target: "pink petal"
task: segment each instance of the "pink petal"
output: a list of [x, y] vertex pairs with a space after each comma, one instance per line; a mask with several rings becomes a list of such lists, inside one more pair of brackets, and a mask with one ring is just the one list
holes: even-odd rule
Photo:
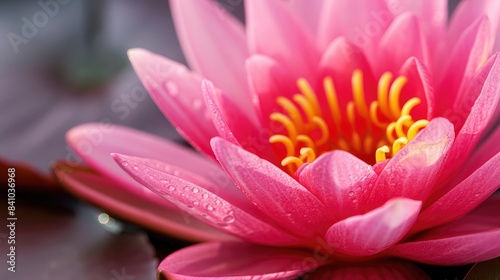
[[455, 10], [450, 21], [449, 34], [449, 39], [452, 44], [455, 44], [458, 39], [466, 28], [471, 25], [474, 21], [483, 16], [486, 15], [491, 23], [490, 37], [491, 39], [488, 43], [492, 46], [496, 43], [495, 51], [499, 50], [500, 35], [498, 37], [498, 33], [500, 22], [500, 2], [495, 0], [477, 0], [473, 1], [462, 1]]
[[[192, 151], [158, 137], [128, 128], [103, 123], [99, 124], [95, 123], [78, 126], [68, 131], [67, 136], [68, 143], [71, 147], [83, 160], [87, 164], [99, 173], [131, 192], [146, 199], [150, 199], [167, 207], [174, 207], [172, 205], [140, 184], [135, 181], [114, 162], [110, 155], [112, 153], [119, 153], [164, 160], [173, 165], [199, 174], [207, 178], [217, 178], [219, 184], [225, 186], [233, 184], [218, 165], [204, 158], [200, 155]], [[73, 157], [71, 160], [73, 165], [80, 164], [82, 161]]]
[[311, 80], [315, 72], [319, 58], [319, 53], [314, 44], [312, 36], [309, 35], [303, 27], [289, 12], [281, 1], [255, 0], [245, 2], [247, 31], [249, 47], [252, 54], [261, 54], [272, 58], [279, 63], [289, 69], [293, 73], [295, 79], [302, 77]]
[[221, 188], [214, 182], [186, 171], [180, 171], [177, 177], [166, 172], [164, 163], [157, 161], [114, 154], [114, 157], [118, 164], [135, 179], [146, 186], [190, 215], [214, 227], [254, 243], [279, 246], [301, 245], [300, 240], [278, 228], [260, 219], [264, 215], [260, 213], [236, 190]]
[[394, 197], [406, 197], [411, 199], [424, 201], [428, 197], [441, 173], [441, 169], [444, 161], [453, 142], [454, 136], [453, 126], [446, 119], [440, 118], [436, 118], [411, 141], [392, 158], [381, 172], [376, 183], [370, 192], [368, 192], [369, 200], [366, 205], [367, 210], [377, 207], [386, 201]]
[[426, 66], [429, 67], [429, 60], [428, 47], [423, 34], [421, 30], [420, 23], [416, 15], [407, 12], [402, 14], [395, 18], [381, 39], [379, 44], [378, 57], [380, 58], [377, 63], [377, 76], [383, 74], [386, 70], [395, 73], [399, 70], [403, 63], [411, 57], [414, 57], [420, 61]]
[[418, 1], [409, 0], [407, 1], [392, 1], [392, 3], [388, 5], [390, 10], [396, 15], [406, 12], [411, 12], [417, 16], [421, 25], [422, 32], [425, 36], [431, 59], [435, 57], [437, 48], [442, 39], [447, 26], [448, 14], [448, 0]]
[[329, 214], [337, 220], [344, 219], [351, 216], [361, 214], [359, 207], [366, 198], [365, 196], [366, 192], [376, 180], [377, 176], [370, 165], [368, 165], [351, 154], [340, 150], [336, 150], [321, 156], [313, 162], [305, 167], [299, 170], [297, 175], [299, 182], [303, 185], [313, 194], [317, 197], [330, 209]]
[[434, 82], [431, 75], [423, 64], [415, 58], [411, 57], [402, 66], [399, 74], [408, 78], [408, 82], [401, 92], [401, 104], [403, 104], [413, 97], [418, 97], [422, 102], [411, 111], [414, 120], [425, 119], [432, 119], [435, 115], [434, 109], [435, 105], [435, 94], [433, 86]]
[[82, 168], [77, 168], [65, 163], [56, 163], [53, 167], [56, 175], [66, 189], [77, 196], [95, 205], [118, 218], [138, 224], [142, 226], [160, 233], [191, 241], [230, 240], [234, 238], [216, 230], [190, 217], [186, 213], [181, 213], [179, 208], [171, 209], [167, 208], [148, 199], [143, 198], [121, 187], [108, 178], [99, 175], [92, 171]]
[[446, 59], [439, 64], [444, 66], [438, 68], [435, 74], [436, 80], [436, 92], [440, 93], [436, 98], [437, 111], [438, 115], [448, 117], [454, 107], [450, 107], [450, 103], [455, 103], [457, 99], [461, 99], [470, 85], [473, 78], [484, 64], [491, 53], [491, 47], [487, 44], [490, 39], [490, 24], [487, 18], [483, 17], [477, 19], [471, 26], [461, 31], [461, 35], [458, 41], [450, 47], [453, 50], [446, 49], [443, 55]]
[[393, 19], [393, 15], [389, 10], [384, 0], [339, 0], [337, 1], [324, 1], [323, 9], [320, 17], [318, 39], [319, 46], [323, 50], [337, 37], [343, 36], [358, 47], [364, 50], [368, 57], [372, 57], [374, 53], [374, 48]]
[[243, 25], [213, 1], [205, 0], [174, 0], [170, 3], [177, 32], [185, 55], [191, 67], [208, 79], [212, 81], [225, 92], [230, 93], [229, 97], [241, 110], [246, 109], [250, 99], [247, 86], [244, 61], [249, 55]]
[[[282, 96], [290, 99], [298, 90], [295, 85], [297, 79], [292, 76], [286, 68], [274, 60], [272, 58], [260, 55], [252, 55], [246, 62], [248, 77], [249, 82], [253, 96], [253, 103], [259, 111], [264, 124], [269, 122], [269, 117], [272, 112], [278, 111], [277, 97]], [[267, 144], [269, 139], [264, 139]]]
[[276, 161], [276, 157], [273, 148], [269, 143], [269, 141], [256, 141], [257, 138], [264, 129], [260, 127], [260, 124], [255, 123], [248, 119], [225, 96], [215, 89], [212, 83], [208, 81], [204, 81], [202, 85], [202, 90], [204, 94], [206, 104], [212, 115], [213, 122], [221, 137], [229, 141], [234, 144], [242, 146], [245, 149], [264, 158]]
[[351, 279], [390, 280], [415, 279], [430, 279], [422, 270], [412, 263], [399, 260], [385, 260], [387, 261], [342, 263], [320, 268], [318, 271], [314, 271], [309, 279], [324, 279], [337, 280]]
[[422, 205], [421, 201], [417, 201], [404, 198], [396, 198], [388, 201], [382, 206], [362, 215], [350, 217], [331, 226], [328, 230], [325, 236], [325, 240], [332, 248], [334, 252], [351, 256], [369, 256], [374, 255], [386, 249], [395, 244], [405, 236], [415, 221]]
[[[362, 71], [363, 75], [363, 79], [366, 96], [366, 100], [369, 102], [376, 99], [376, 84], [374, 74], [362, 50], [348, 41], [345, 37], [340, 37], [332, 41], [325, 51], [320, 62], [320, 66], [321, 76], [325, 77], [328, 76], [334, 80], [335, 88], [338, 94], [337, 95], [340, 108], [344, 116], [347, 103], [353, 99], [352, 91], [352, 76], [354, 71], [358, 69]], [[331, 112], [328, 107], [324, 112]]]
[[[485, 200], [500, 187], [499, 177], [500, 178], [500, 153], [498, 153], [481, 167], [480, 167], [458, 184], [453, 183], [445, 189], [452, 189], [438, 199], [421, 214], [415, 227], [414, 231], [425, 229], [451, 221], [461, 217], [476, 207]], [[495, 144], [498, 146], [498, 142]], [[470, 173], [466, 171], [464, 173]]]
[[301, 275], [306, 271], [310, 269], [315, 269], [319, 264], [309, 253], [298, 251], [268, 247], [258, 246], [246, 243], [227, 242], [229, 243], [205, 243], [191, 246], [178, 251], [170, 255], [162, 261], [158, 268], [160, 279], [254, 279], [293, 279]]
[[450, 156], [446, 161], [445, 169], [448, 175], [454, 174], [457, 169], [466, 161], [481, 138], [487, 126], [493, 121], [495, 121], [494, 116], [498, 109], [498, 105], [500, 100], [500, 56], [496, 56], [490, 70], [488, 67], [480, 74], [478, 80], [487, 72], [487, 77], [483, 84], [481, 91], [470, 111], [464, 124], [458, 133], [450, 152]]
[[274, 165], [220, 138], [213, 138], [212, 145], [215, 154], [222, 166], [252, 203], [283, 227], [297, 234], [306, 236], [310, 238], [315, 237], [329, 226], [332, 219], [327, 214], [325, 205], [305, 188], [287, 174]]
[[415, 240], [396, 245], [389, 250], [389, 254], [419, 262], [438, 265], [459, 265], [488, 260], [500, 256], [500, 219], [498, 215], [500, 211], [500, 200], [498, 196], [488, 200], [482, 205], [471, 213], [456, 221], [428, 231], [421, 235]]
[[319, 21], [318, 15], [323, 7], [325, 1], [295, 0], [293, 1], [285, 1], [292, 13], [307, 29], [308, 33], [312, 34], [316, 37]]
[[217, 131], [214, 127], [208, 111], [204, 104], [201, 89], [201, 85], [202, 79], [198, 75], [187, 70], [185, 66], [158, 55], [142, 49], [131, 49], [128, 54], [132, 64], [136, 72], [152, 98], [163, 113], [177, 128], [178, 132], [195, 147], [206, 155], [211, 156], [213, 155], [209, 146], [209, 139], [217, 135]]

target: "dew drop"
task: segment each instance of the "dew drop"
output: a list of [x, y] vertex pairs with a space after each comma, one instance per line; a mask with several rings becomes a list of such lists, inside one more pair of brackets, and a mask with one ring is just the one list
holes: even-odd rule
[[221, 201], [220, 200], [216, 200], [215, 203], [216, 205], [220, 205], [221, 203]]
[[204, 193], [202, 196], [203, 199], [207, 199], [209, 197], [207, 193]]
[[223, 221], [226, 223], [230, 223], [234, 222], [234, 217], [230, 215], [229, 215], [225, 217], [224, 216]]
[[196, 206], [200, 205], [199, 204], [199, 202], [195, 201], [193, 201], [193, 205]]
[[160, 183], [164, 184], [168, 184], [170, 182], [168, 180], [162, 179], [161, 178]]
[[195, 187], [193, 187], [192, 190], [193, 193], [198, 193], [199, 191], [199, 189]]
[[214, 209], [212, 206], [207, 204], [206, 209], [209, 211], [213, 211]]
[[189, 191], [189, 187], [187, 186], [185, 186], [184, 189], [184, 191], [187, 191], [185, 192]]
[[167, 188], [171, 191], [175, 191], [175, 187], [172, 185], [171, 185]]
[[179, 90], [178, 86], [175, 82], [171, 81], [168, 81], [165, 85], [166, 89], [169, 94], [173, 96], [177, 96], [179, 92]]
[[128, 162], [127, 161], [123, 161], [122, 164], [124, 166], [128, 166]]
[[286, 213], [285, 215], [288, 217], [292, 216], [291, 215], [291, 213]]
[[139, 170], [138, 166], [135, 165], [134, 164], [133, 169], [137, 171], [138, 170]]
[[352, 197], [354, 194], [353, 190], [352, 192], [351, 190], [349, 193], [348, 191], [348, 196]]
[[353, 203], [357, 203], [359, 201], [357, 199], [353, 199], [352, 201]]

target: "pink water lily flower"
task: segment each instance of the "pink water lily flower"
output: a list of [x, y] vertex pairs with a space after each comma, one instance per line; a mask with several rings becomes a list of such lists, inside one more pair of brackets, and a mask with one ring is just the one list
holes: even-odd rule
[[493, 126], [499, 118], [500, 82], [499, 36], [500, 4], [497, 0], [463, 1], [448, 23], [447, 1], [338, 0], [334, 1], [245, 1], [246, 21], [245, 27], [210, 0], [172, 0], [171, 5], [178, 34], [192, 70], [171, 60], [141, 49], [130, 50], [129, 56], [137, 73], [159, 107], [200, 155], [158, 138], [126, 128], [89, 124], [74, 128], [68, 134], [68, 142], [94, 171], [71, 167], [69, 163], [58, 164], [56, 172], [69, 189], [104, 208], [139, 223], [186, 238], [213, 241], [183, 249], [167, 257], [159, 266], [162, 276], [196, 279], [203, 277], [233, 279], [245, 277], [292, 278], [338, 261], [358, 261], [396, 257], [429, 264], [459, 265], [500, 257], [500, 197], [491, 195], [500, 187], [500, 129]]

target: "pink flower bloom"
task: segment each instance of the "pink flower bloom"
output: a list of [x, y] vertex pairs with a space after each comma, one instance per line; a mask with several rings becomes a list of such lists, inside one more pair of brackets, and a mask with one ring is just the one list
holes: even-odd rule
[[[65, 172], [62, 164], [55, 170], [70, 189], [109, 210], [163, 231], [197, 240], [210, 240], [214, 242], [185, 248], [167, 257], [158, 268], [166, 275], [185, 278], [207, 277], [231, 279], [246, 277], [295, 277], [337, 260], [354, 261], [394, 257], [430, 264], [458, 265], [500, 257], [500, 239], [499, 196], [490, 196], [499, 187], [500, 129], [493, 126], [499, 116], [500, 82], [499, 36], [500, 12], [497, 0], [465, 1], [458, 7], [447, 28], [447, 1], [392, 1], [376, 0], [298, 1], [246, 0], [246, 28], [210, 1], [172, 0], [171, 4], [179, 37], [193, 71], [171, 60], [140, 49], [131, 50], [129, 54], [134, 68], [159, 107], [180, 132], [205, 158], [155, 137], [121, 127], [100, 128], [97, 124], [80, 125], [68, 133], [68, 142], [98, 174], [76, 169]], [[198, 219], [183, 223], [178, 209]], [[230, 235], [257, 245], [229, 242]], [[200, 221], [220, 230], [207, 232]], [[120, 167], [139, 183], [132, 181]]]

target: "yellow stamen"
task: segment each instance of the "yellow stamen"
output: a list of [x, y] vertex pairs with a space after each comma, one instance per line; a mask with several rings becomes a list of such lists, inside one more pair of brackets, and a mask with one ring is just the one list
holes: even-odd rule
[[[270, 113], [270, 119], [281, 124], [286, 130], [288, 135], [272, 135], [269, 140], [272, 144], [279, 143], [284, 146], [286, 153], [281, 163], [292, 176], [303, 163], [315, 161], [317, 155], [321, 155], [333, 149], [341, 149], [352, 153], [368, 162], [372, 162], [374, 152], [376, 162], [382, 161], [394, 156], [418, 134], [420, 130], [427, 126], [429, 122], [425, 120], [413, 120], [412, 109], [421, 103], [421, 99], [416, 97], [411, 98], [401, 107], [401, 96], [403, 89], [408, 82], [406, 77], [400, 76], [393, 80], [393, 75], [387, 71], [379, 78], [376, 100], [367, 100], [365, 93], [363, 74], [362, 70], [354, 70], [351, 77], [352, 99], [346, 103], [345, 111], [341, 110], [333, 79], [329, 76], [323, 79], [323, 88], [331, 118], [327, 120], [326, 116], [322, 110], [314, 89], [308, 81], [302, 78], [298, 79], [296, 84], [299, 92], [290, 98], [281, 97], [277, 98], [277, 102], [285, 113]], [[348, 127], [348, 131], [342, 130]]]
[[391, 86], [390, 90], [389, 99], [389, 105], [392, 115], [396, 120], [401, 114], [401, 108], [399, 104], [400, 94], [402, 90], [402, 88], [406, 85], [407, 81], [407, 78], [403, 76], [399, 76], [394, 82]]
[[306, 115], [308, 119], [308, 122], [311, 122], [315, 115], [314, 109], [307, 98], [302, 95], [297, 94], [293, 96], [293, 100], [299, 104]]
[[405, 145], [408, 143], [408, 139], [405, 137], [400, 137], [393, 143], [392, 150], [393, 156]]
[[282, 143], [285, 147], [287, 154], [287, 156], [292, 156], [295, 152], [295, 147], [292, 141], [289, 137], [282, 135], [274, 135], [270, 137], [269, 142], [273, 144], [276, 143]]
[[408, 116], [412, 115], [410, 113], [412, 109], [416, 106], [421, 103], [421, 100], [419, 98], [415, 97], [412, 98], [406, 102], [401, 111], [401, 115], [404, 116]]
[[386, 118], [391, 119], [392, 115], [389, 109], [388, 100], [388, 94], [390, 83], [393, 77], [391, 73], [387, 72], [385, 73], [384, 73], [380, 79], [378, 86], [378, 101], [380, 108], [381, 111]]
[[318, 146], [320, 146], [324, 144], [328, 141], [329, 137], [329, 131], [327, 125], [323, 119], [319, 117], [315, 117], [314, 116], [313, 121], [319, 128], [321, 132], [322, 136], [317, 142], [316, 142]]
[[316, 115], [321, 115], [321, 110], [317, 99], [313, 89], [311, 87], [307, 80], [303, 78], [299, 78], [297, 81], [297, 85], [300, 90], [307, 99], [312, 107]]
[[302, 161], [306, 160], [306, 162], [311, 162], [315, 160], [316, 158], [316, 156], [314, 150], [310, 148], [301, 148], [300, 152]]
[[368, 118], [368, 111], [366, 103], [364, 90], [363, 77], [361, 70], [356, 70], [353, 72], [352, 79], [352, 83], [354, 102], [358, 111], [362, 117], [367, 118]]
[[288, 133], [289, 137], [292, 141], [293, 142], [297, 135], [297, 130], [293, 122], [286, 116], [280, 113], [272, 113], [269, 118], [273, 121], [279, 122], [280, 123], [284, 126]]
[[[304, 135], [302, 134], [297, 136], [297, 142], [303, 143], [305, 146], [310, 148], [315, 149], [315, 145], [313, 141], [310, 136]], [[286, 154], [289, 156], [292, 154]]]
[[411, 125], [410, 128], [408, 130], [407, 136], [410, 141], [416, 136], [420, 129], [425, 128], [429, 123], [429, 121], [427, 120], [420, 120]]
[[395, 130], [398, 137], [405, 137], [406, 135], [403, 129], [403, 126], [405, 126], [409, 127], [411, 124], [411, 116], [410, 116], [404, 115], [406, 116], [402, 116], [396, 121]]
[[303, 129], [304, 123], [302, 117], [296, 105], [288, 99], [283, 97], [278, 97], [277, 99], [277, 103], [286, 111], [297, 128], [299, 130]]
[[332, 78], [328, 77], [324, 79], [324, 84], [325, 92], [330, 110], [333, 120], [338, 131], [340, 131], [341, 119], [342, 121], [340, 109], [336, 93], [335, 86], [334, 86]]
[[390, 152], [390, 150], [388, 146], [384, 145], [376, 150], [376, 162], [378, 162], [386, 160], [386, 154]]
[[380, 128], [384, 128], [388, 125], [387, 123], [383, 123], [378, 119], [378, 115], [377, 110], [379, 109], [379, 105], [378, 101], [373, 101], [370, 106], [370, 119], [376, 126]]

